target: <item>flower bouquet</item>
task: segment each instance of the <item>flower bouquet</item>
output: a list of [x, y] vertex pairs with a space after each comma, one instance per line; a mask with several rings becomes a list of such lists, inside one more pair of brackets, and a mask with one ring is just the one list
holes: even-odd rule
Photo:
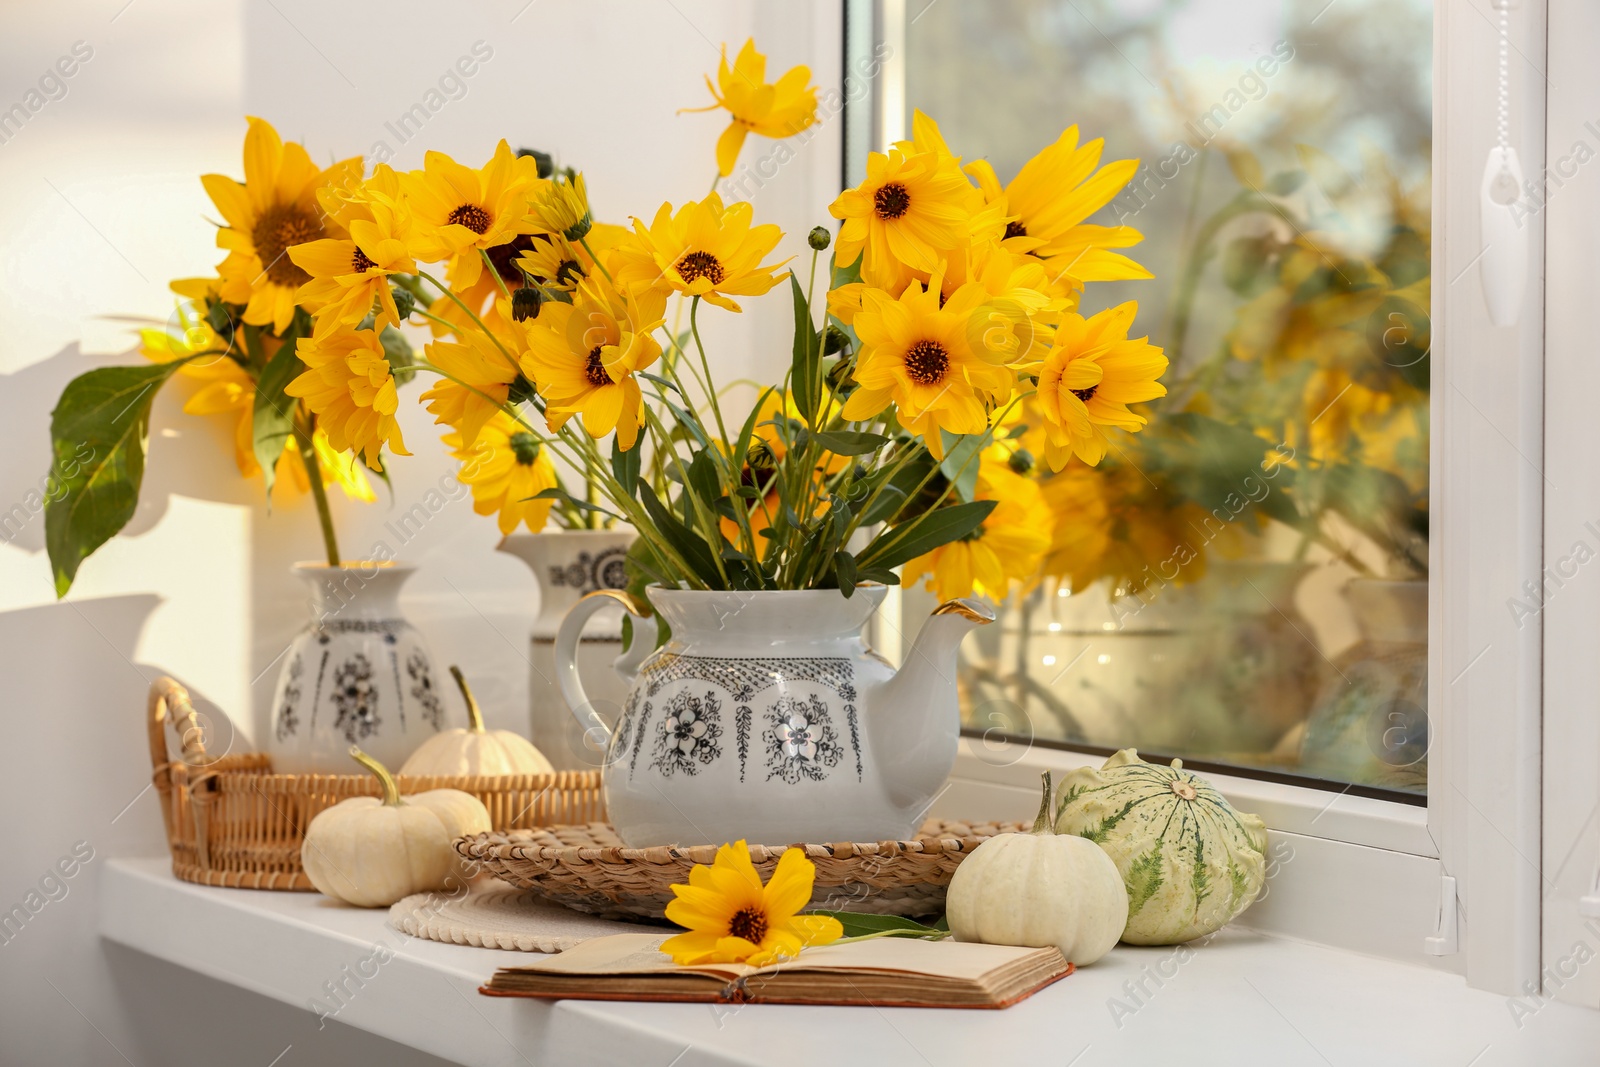
[[[582, 174], [503, 142], [481, 168], [432, 152], [409, 174], [351, 159], [320, 170], [261, 119], [250, 119], [243, 184], [214, 174], [203, 181], [222, 216], [218, 278], [174, 284], [186, 301], [175, 331], [147, 336], [151, 366], [97, 369], [69, 384], [52, 426], [58, 455], [90, 437], [104, 460], [71, 478], [50, 511], [50, 551], [62, 592], [81, 561], [130, 517], [142, 470], [151, 393], [177, 371], [210, 379], [187, 409], [240, 412], [236, 442], [241, 470], [290, 471], [317, 496], [330, 562], [339, 558], [322, 487], [331, 479], [357, 497], [370, 496], [365, 472], [385, 473], [386, 453], [408, 455], [397, 418], [397, 387], [421, 370], [438, 378], [423, 395], [482, 513], [498, 513], [501, 530], [625, 521], [639, 533], [630, 563], [647, 582], [704, 590], [839, 589], [847, 598], [860, 582], [897, 583], [896, 568], [933, 575], [943, 594], [1003, 593], [1009, 580], [1030, 575], [1049, 547], [1050, 518], [1018, 443], [1026, 433], [1050, 468], [1105, 455], [1105, 427], [1137, 430], [1146, 420], [1128, 406], [1162, 395], [1162, 349], [1128, 335], [1137, 308], [1132, 302], [1086, 317], [1076, 310], [1087, 282], [1149, 275], [1117, 250], [1140, 240], [1137, 230], [1086, 223], [1130, 178], [1135, 160], [1098, 165], [1102, 145], [1068, 129], [1005, 185], [983, 160], [963, 166], [930, 118], [916, 114], [912, 139], [870, 156], [865, 180], [829, 205], [839, 233], [815, 228], [803, 272], [770, 258], [782, 235], [776, 225], [756, 223], [751, 205], [710, 195], [619, 227], [595, 221]], [[700, 334], [700, 311], [729, 312], [787, 282], [794, 324], [791, 368], [740, 415], [729, 409]], [[815, 122], [817, 92], [803, 66], [768, 84], [764, 59], [749, 43], [707, 83], [731, 122], [717, 146], [718, 177], [731, 174], [745, 135], [788, 136]], [[397, 327], [424, 322], [434, 336], [416, 355]], [[564, 486], [556, 461], [583, 482], [581, 495]]]

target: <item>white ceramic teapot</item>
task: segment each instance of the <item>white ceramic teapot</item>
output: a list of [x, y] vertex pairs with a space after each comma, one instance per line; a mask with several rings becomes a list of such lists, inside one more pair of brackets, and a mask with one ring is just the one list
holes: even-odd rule
[[[836, 590], [725, 592], [650, 588], [647, 595], [672, 635], [631, 673], [628, 699], [614, 730], [593, 709], [579, 679], [574, 660], [584, 623], [599, 609], [619, 603], [635, 616], [635, 641], [650, 648], [657, 628], [631, 596], [612, 589], [591, 593], [571, 608], [556, 637], [556, 681], [587, 735], [605, 749], [604, 786], [609, 818], [629, 847], [746, 841], [770, 844], [906, 839], [916, 830], [953, 766], [959, 734], [955, 652], [965, 633], [995, 617], [977, 600], [954, 600], [940, 606], [925, 624], [898, 672], [865, 644], [861, 630], [885, 597], [885, 586], [863, 585], [848, 599]], [[626, 674], [637, 660], [637, 644], [618, 666]]]

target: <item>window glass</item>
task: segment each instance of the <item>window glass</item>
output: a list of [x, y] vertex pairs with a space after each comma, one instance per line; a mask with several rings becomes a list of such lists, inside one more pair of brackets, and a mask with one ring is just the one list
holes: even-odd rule
[[[1074, 462], [1044, 484], [1054, 517], [1052, 550], [1039, 581], [1002, 605], [1001, 621], [967, 639], [961, 679], [967, 728], [1106, 749], [1135, 746], [1143, 752], [1417, 793], [1425, 792], [1432, 9], [1424, 0], [989, 0], [983, 4], [907, 2], [904, 28], [905, 129], [917, 107], [936, 118], [954, 152], [988, 159], [1004, 182], [1065, 127], [1077, 124], [1082, 142], [1104, 138], [1103, 160], [1140, 159], [1134, 181], [1091, 221], [1137, 228], [1143, 239], [1125, 250], [1155, 277], [1089, 285], [1082, 313], [1137, 298], [1137, 329], [1168, 353], [1167, 396], [1143, 406], [1150, 423], [1139, 435], [1110, 431], [1112, 446], [1097, 469]], [[906, 637], [933, 605], [931, 593], [907, 590]]]

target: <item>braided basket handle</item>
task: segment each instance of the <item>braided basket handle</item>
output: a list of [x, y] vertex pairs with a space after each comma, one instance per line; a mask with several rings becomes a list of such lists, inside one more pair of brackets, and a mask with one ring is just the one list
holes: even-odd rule
[[164, 727], [167, 720], [171, 719], [180, 743], [179, 759], [191, 767], [205, 764], [204, 732], [187, 690], [172, 678], [164, 676], [152, 683], [149, 694], [148, 732], [153, 770], [159, 775], [164, 772], [169, 762]]

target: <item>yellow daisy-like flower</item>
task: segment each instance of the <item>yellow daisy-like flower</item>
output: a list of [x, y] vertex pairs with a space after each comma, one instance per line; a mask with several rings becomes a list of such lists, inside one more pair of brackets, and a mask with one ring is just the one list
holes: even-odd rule
[[308, 369], [284, 387], [286, 394], [302, 398], [316, 416], [336, 451], [352, 450], [362, 454], [369, 465], [377, 467], [381, 448], [387, 446], [398, 455], [408, 455], [395, 414], [398, 404], [396, 386], [376, 331], [341, 329], [323, 337], [301, 338], [296, 352]]
[[222, 298], [231, 304], [244, 304], [243, 322], [253, 325], [270, 325], [274, 333], [282, 333], [293, 319], [297, 290], [311, 278], [288, 254], [290, 247], [343, 233], [327, 218], [316, 197], [323, 187], [356, 182], [361, 172], [360, 158], [347, 159], [324, 170], [314, 165], [302, 145], [284, 143], [269, 122], [251, 116], [244, 146], [244, 184], [214, 173], [202, 176], [201, 182], [228, 225], [217, 232], [217, 245], [230, 253], [219, 266]]
[[672, 885], [675, 899], [666, 906], [665, 917], [688, 930], [664, 941], [660, 949], [680, 965], [742, 963], [760, 967], [796, 956], [804, 947], [832, 943], [843, 935], [842, 925], [833, 917], [800, 915], [799, 911], [811, 901], [816, 867], [799, 848], [784, 851], [770, 879], [764, 887], [752, 863], [744, 840], [719, 847], [713, 864], [691, 868], [688, 885]]
[[447, 279], [454, 288], [465, 289], [477, 283], [484, 270], [480, 253], [510, 243], [519, 235], [530, 231], [526, 221], [528, 200], [534, 190], [530, 167], [515, 157], [503, 139], [489, 162], [481, 170], [464, 166], [440, 151], [427, 152], [423, 170], [403, 175], [400, 182], [412, 215], [410, 252], [424, 262], [447, 262]]
[[587, 235], [593, 227], [593, 219], [587, 196], [585, 179], [581, 171], [569, 180], [552, 180], [543, 182], [532, 196], [530, 222], [533, 232], [558, 234], [569, 241], [578, 241]]
[[1013, 370], [989, 362], [972, 345], [974, 317], [987, 299], [981, 287], [968, 284], [942, 302], [937, 277], [927, 288], [913, 281], [897, 301], [876, 290], [867, 289], [862, 309], [854, 318], [861, 349], [853, 376], [858, 386], [843, 406], [842, 417], [854, 422], [874, 418], [892, 403], [900, 426], [921, 437], [934, 458], [944, 458], [942, 431], [958, 434], [982, 433], [988, 426], [988, 405], [1006, 400], [1016, 379]]
[[874, 271], [886, 272], [875, 279], [890, 282], [897, 265], [931, 274], [946, 254], [970, 242], [970, 199], [972, 187], [949, 158], [934, 151], [908, 153], [897, 147], [886, 153], [869, 153], [866, 178], [857, 187], [843, 191], [829, 207], [830, 215], [842, 220], [836, 243], [836, 264], [846, 268], [864, 254], [863, 277]]
[[1022, 167], [1010, 183], [1003, 186], [987, 160], [977, 160], [966, 167], [989, 203], [1003, 203], [1008, 220], [1004, 237], [1009, 248], [1046, 259], [1053, 284], [1063, 293], [1076, 294], [1086, 282], [1151, 278], [1152, 274], [1138, 262], [1112, 250], [1140, 243], [1143, 234], [1131, 227], [1091, 225], [1084, 221], [1109, 203], [1137, 172], [1138, 159], [1118, 160], [1097, 169], [1104, 143], [1100, 138], [1079, 147], [1078, 128], [1074, 125]]
[[660, 344], [650, 335], [663, 323], [666, 295], [659, 290], [633, 292], [617, 289], [600, 274], [579, 284], [571, 304], [553, 301], [543, 304], [536, 319], [526, 324], [528, 348], [521, 358], [523, 370], [545, 400], [549, 429], [558, 431], [575, 413], [582, 416], [584, 429], [597, 439], [615, 430], [623, 450], [634, 447], [642, 420], [642, 393], [633, 372], [649, 367], [661, 354]]
[[973, 536], [942, 545], [908, 562], [904, 570], [906, 582], [926, 574], [925, 585], [943, 600], [967, 596], [975, 592], [997, 601], [1006, 598], [1013, 581], [1026, 583], [1036, 578], [1045, 553], [1050, 549], [1054, 518], [1037, 480], [1013, 472], [1003, 460], [981, 459], [975, 499], [997, 501], [996, 506]]
[[[191, 305], [179, 304], [176, 334], [158, 329], [141, 330], [141, 353], [153, 362], [163, 363], [204, 353], [218, 353], [188, 360], [177, 373], [201, 384], [183, 405], [184, 413], [195, 415], [232, 414], [234, 418], [233, 442], [236, 465], [242, 477], [252, 478], [261, 471], [254, 451], [253, 416], [256, 382], [239, 363], [224, 353], [227, 347]], [[369, 481], [350, 455], [337, 453], [319, 428], [313, 442], [325, 483], [338, 485], [349, 498], [369, 502], [376, 499]], [[288, 480], [303, 492], [310, 486], [298, 448], [286, 447], [281, 454], [275, 471], [274, 492]], [[171, 283], [172, 290], [199, 302], [216, 293], [216, 281], [207, 279], [185, 279]], [[263, 346], [269, 360], [283, 342], [266, 336]]]
[[701, 112], [724, 108], [731, 114], [732, 121], [719, 138], [716, 151], [719, 174], [724, 177], [731, 175], [747, 134], [751, 132], [776, 140], [791, 136], [811, 126], [816, 121], [817, 89], [810, 83], [810, 69], [802, 65], [791, 68], [775, 83], [765, 82], [766, 58], [749, 39], [742, 47], [731, 70], [726, 59], [726, 45], [722, 47], [716, 86], [707, 76], [706, 83], [716, 102], [704, 108], [681, 109], [686, 112]]
[[1246, 524], [1232, 523], [1215, 538], [1205, 533], [1210, 514], [1202, 507], [1155, 486], [1132, 465], [1110, 462], [1098, 470], [1076, 464], [1043, 481], [1043, 494], [1056, 520], [1050, 548], [1042, 566], [1043, 574], [1066, 581], [1074, 593], [1082, 592], [1098, 581], [1109, 578], [1112, 589], [1138, 593], [1153, 583], [1187, 584], [1204, 576], [1209, 551], [1236, 549], [1249, 532]]
[[1106, 443], [1099, 427], [1108, 425], [1135, 432], [1148, 420], [1128, 409], [1127, 404], [1146, 401], [1165, 395], [1167, 389], [1157, 380], [1169, 364], [1160, 347], [1150, 344], [1147, 338], [1129, 339], [1127, 335], [1138, 309], [1132, 300], [1086, 318], [1071, 312], [1057, 326], [1054, 343], [1039, 369], [1037, 404], [1046, 438], [1045, 457], [1052, 470], [1059, 470], [1073, 453], [1093, 466], [1105, 455]]
[[[462, 332], [460, 342], [434, 341], [424, 346], [428, 361], [445, 374], [418, 398], [436, 418], [436, 423], [447, 424], [457, 431], [464, 445], [472, 446], [480, 429], [496, 415], [508, 400], [511, 386], [520, 371], [494, 341], [478, 330]], [[520, 358], [525, 351], [526, 333], [518, 327], [497, 329], [495, 336], [508, 346], [513, 358]], [[503, 298], [498, 305], [500, 323], [510, 323], [510, 312]]]
[[326, 238], [289, 248], [289, 258], [312, 278], [296, 293], [296, 300], [316, 317], [315, 332], [322, 335], [337, 327], [358, 325], [377, 303], [376, 327], [399, 326], [401, 321], [388, 281], [389, 274], [415, 274], [417, 267], [403, 240], [405, 224], [393, 200], [398, 192], [398, 175], [382, 164], [368, 184], [373, 188], [373, 196], [349, 195], [337, 190], [323, 190], [322, 204], [336, 204], [337, 215], [348, 230], [349, 238]]
[[459, 432], [444, 435], [443, 441], [462, 464], [458, 478], [471, 487], [475, 512], [480, 515], [496, 514], [501, 534], [508, 535], [522, 525], [535, 534], [543, 529], [555, 500], [534, 498], [541, 492], [560, 485], [549, 453], [536, 436], [503, 411], [497, 413], [478, 430], [476, 438], [468, 443]]
[[631, 288], [660, 287], [701, 298], [734, 313], [743, 310], [730, 296], [763, 295], [788, 275], [776, 273], [787, 261], [763, 265], [760, 261], [775, 248], [783, 233], [775, 223], [752, 226], [753, 210], [748, 201], [726, 206], [715, 191], [702, 201], [686, 203], [674, 215], [671, 204], [662, 204], [649, 228], [634, 218], [634, 239], [619, 247], [615, 255], [618, 282]]

